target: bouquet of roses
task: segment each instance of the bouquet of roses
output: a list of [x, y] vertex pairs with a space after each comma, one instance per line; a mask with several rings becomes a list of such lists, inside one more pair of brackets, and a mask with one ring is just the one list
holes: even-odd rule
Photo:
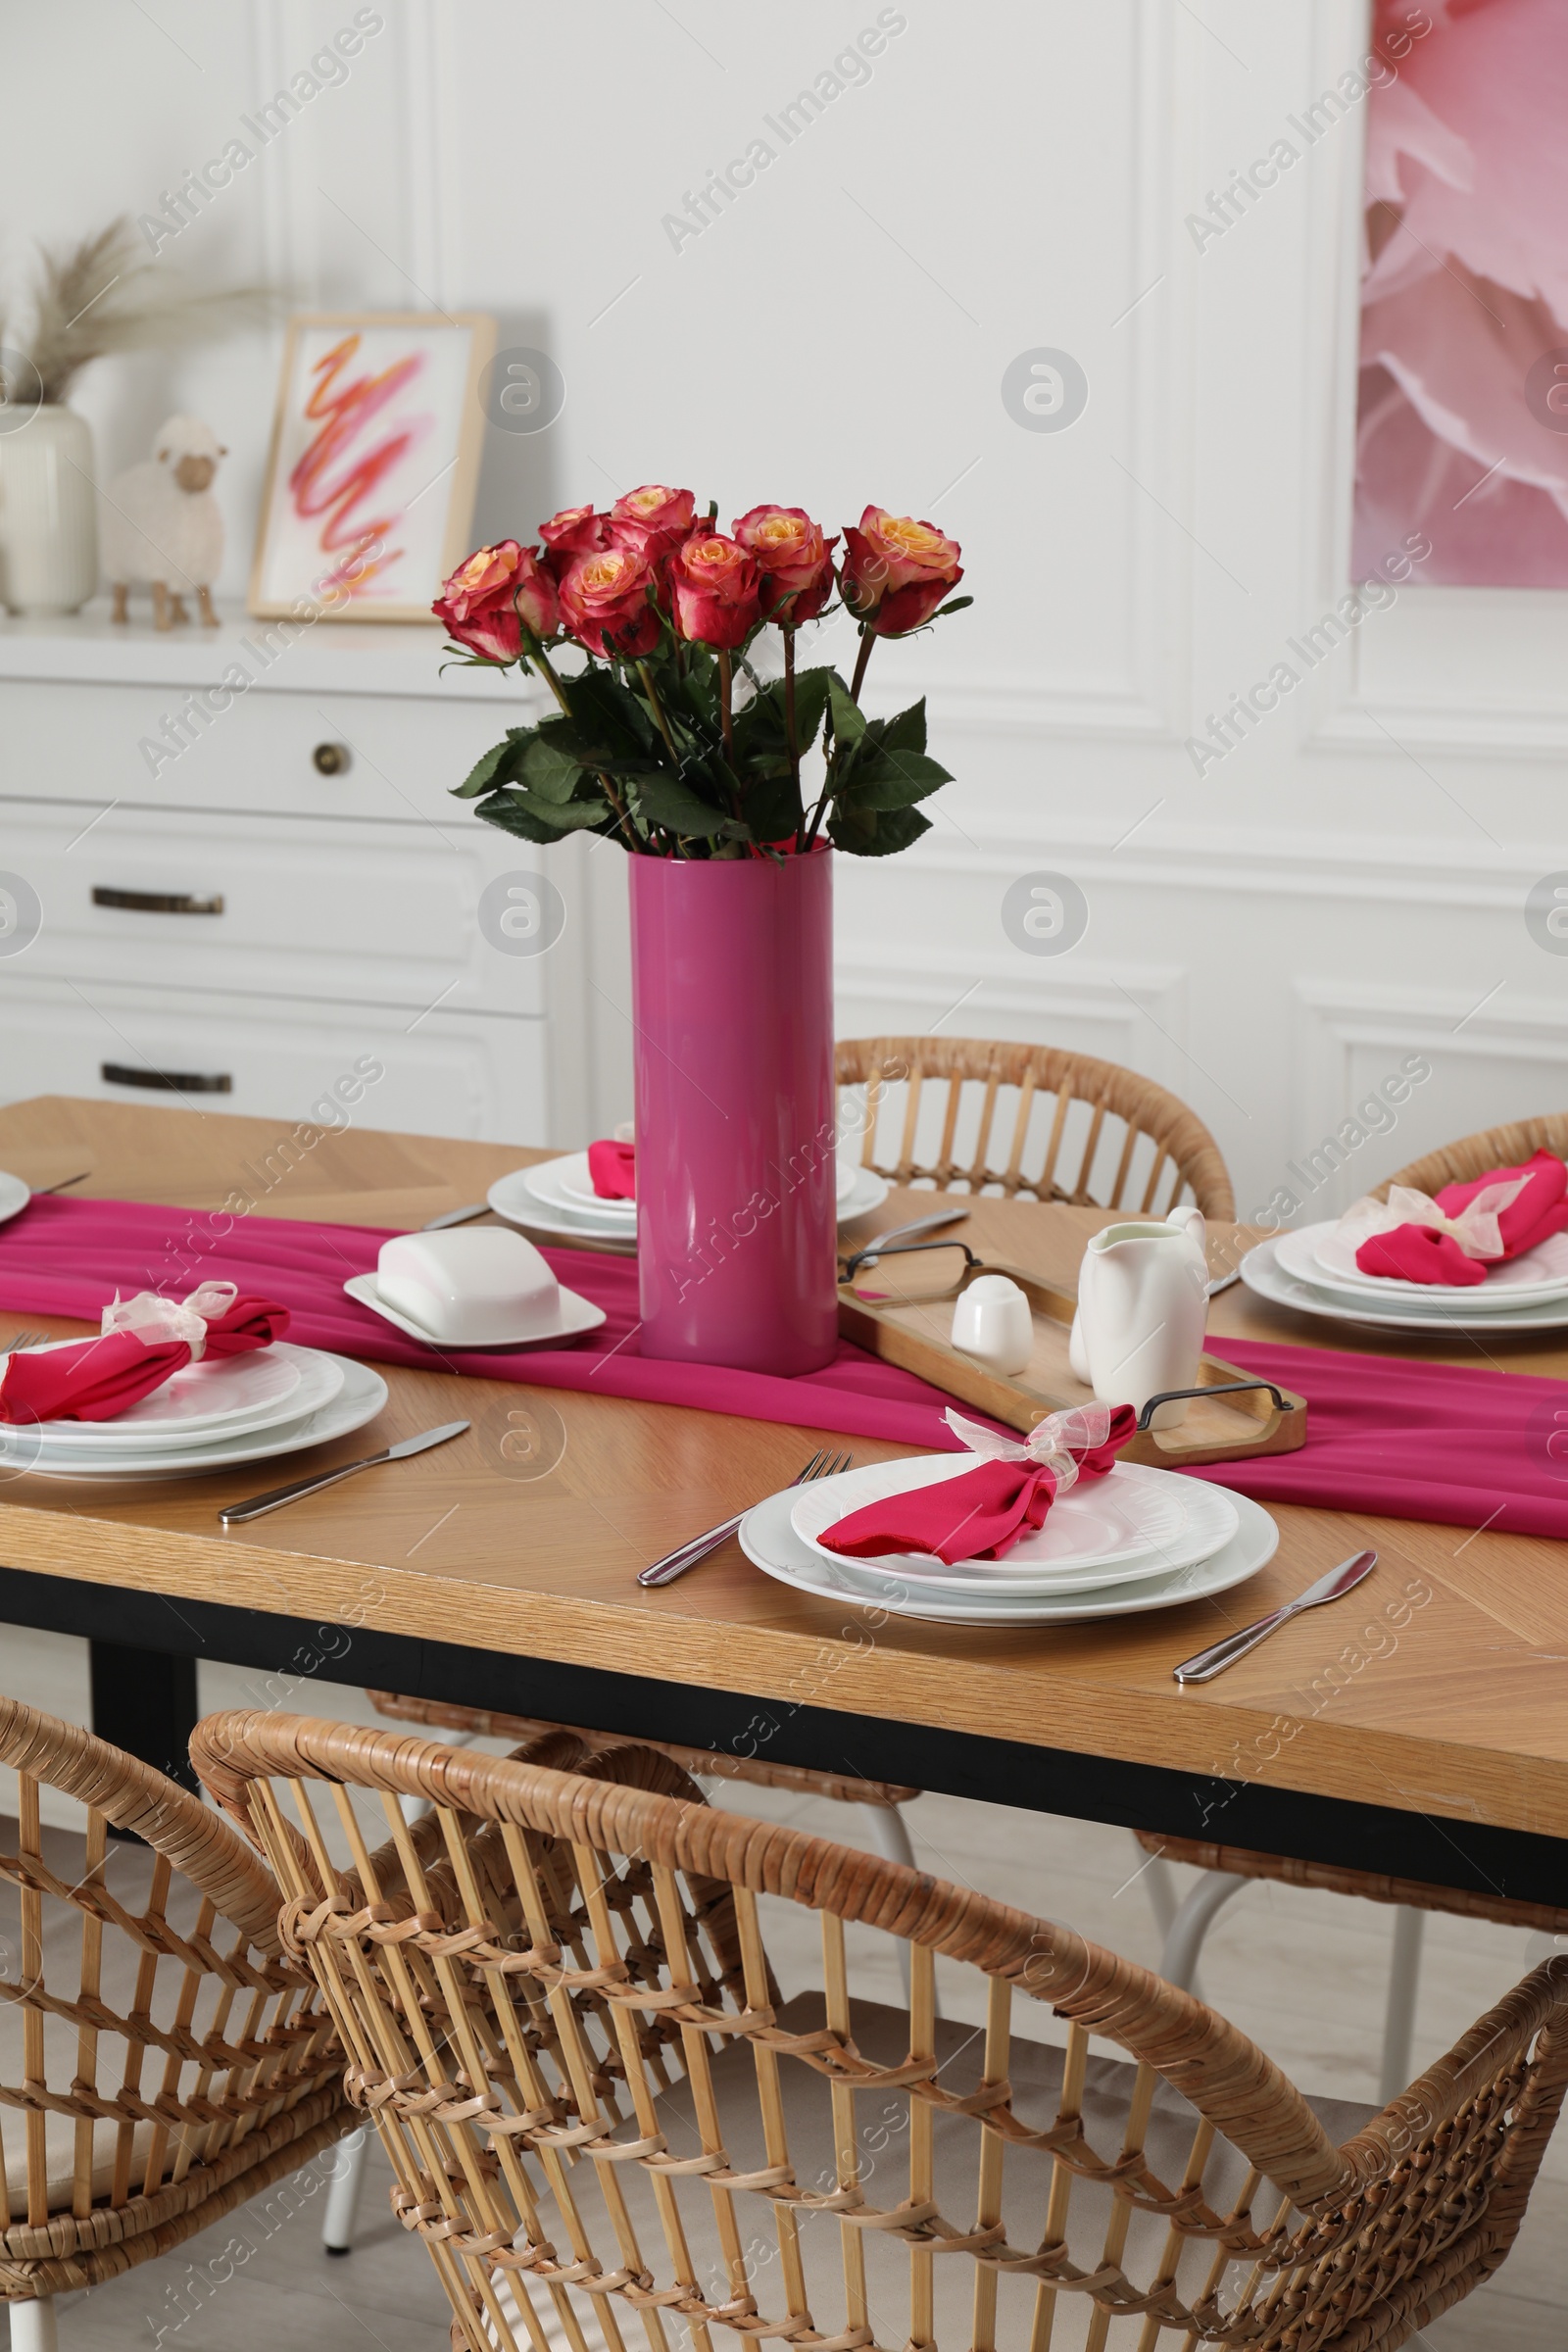
[[[450, 577], [434, 607], [460, 659], [500, 667], [530, 665], [550, 687], [559, 710], [535, 726], [511, 728], [456, 790], [489, 822], [537, 844], [585, 829], [617, 838], [628, 851], [688, 858], [808, 852], [821, 834], [854, 855], [882, 856], [905, 848], [929, 826], [914, 805], [951, 778], [926, 753], [924, 699], [893, 717], [866, 719], [858, 699], [876, 638], [907, 636], [973, 601], [949, 594], [961, 577], [958, 546], [931, 525], [869, 507], [839, 543], [800, 509], [757, 506], [722, 535], [688, 491], [649, 484], [618, 499], [608, 513], [570, 508], [540, 525], [538, 548], [509, 540], [477, 551]], [[858, 656], [849, 685], [833, 666], [796, 667], [796, 638], [803, 625], [841, 610], [858, 627]], [[557, 666], [562, 651], [586, 657], [578, 667]]]

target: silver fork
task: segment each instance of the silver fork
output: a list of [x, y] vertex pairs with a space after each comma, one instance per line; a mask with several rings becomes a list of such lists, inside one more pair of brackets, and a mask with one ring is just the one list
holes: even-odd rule
[[7, 1354], [44, 1342], [48, 1335], [42, 1331], [22, 1330], [17, 1333], [0, 1348], [0, 1354]]
[[[639, 1573], [637, 1580], [640, 1586], [661, 1586], [671, 1582], [718, 1548], [739, 1527], [747, 1512], [743, 1511], [686, 1544]], [[789, 1484], [798, 1486], [840, 1473], [853, 1466], [853, 1454], [818, 1449]]]

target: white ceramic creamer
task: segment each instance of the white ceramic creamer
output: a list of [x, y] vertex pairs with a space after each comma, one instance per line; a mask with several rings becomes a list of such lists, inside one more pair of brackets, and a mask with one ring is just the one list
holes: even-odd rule
[[[1205, 1336], [1208, 1275], [1204, 1250], [1204, 1219], [1197, 1206], [1174, 1210], [1166, 1220], [1130, 1220], [1109, 1225], [1090, 1240], [1080, 1268], [1077, 1308], [1070, 1341], [1071, 1368], [1102, 1403], [1128, 1402], [1141, 1411], [1151, 1395], [1196, 1385]], [[1159, 1407], [1152, 1427], [1174, 1427], [1186, 1417], [1186, 1401]]]

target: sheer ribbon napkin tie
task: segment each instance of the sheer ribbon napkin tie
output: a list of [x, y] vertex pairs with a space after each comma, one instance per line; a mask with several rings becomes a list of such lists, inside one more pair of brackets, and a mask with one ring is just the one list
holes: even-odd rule
[[289, 1322], [289, 1310], [262, 1298], [242, 1297], [232, 1283], [206, 1283], [181, 1301], [145, 1292], [104, 1307], [99, 1337], [41, 1351], [15, 1351], [0, 1359], [0, 1424], [19, 1426], [63, 1419], [101, 1422], [124, 1412], [192, 1362], [249, 1352], [281, 1337]]
[[1387, 1205], [1369, 1198], [1355, 1202], [1339, 1221], [1338, 1235], [1355, 1246], [1355, 1262], [1361, 1273], [1425, 1284], [1470, 1287], [1485, 1281], [1488, 1265], [1508, 1262], [1568, 1226], [1568, 1167], [1552, 1153], [1539, 1150], [1526, 1164], [1490, 1171], [1476, 1180], [1445, 1187], [1434, 1198], [1408, 1187], [1391, 1186]]
[[1002, 1558], [1024, 1535], [1041, 1527], [1057, 1497], [1079, 1482], [1104, 1476], [1137, 1427], [1132, 1406], [1094, 1404], [1047, 1416], [1021, 1444], [1008, 1440], [948, 1408], [945, 1417], [954, 1434], [980, 1459], [975, 1467], [936, 1485], [894, 1494], [847, 1515], [820, 1536], [820, 1544], [843, 1556], [861, 1559], [909, 1552], [933, 1556], [947, 1564]]

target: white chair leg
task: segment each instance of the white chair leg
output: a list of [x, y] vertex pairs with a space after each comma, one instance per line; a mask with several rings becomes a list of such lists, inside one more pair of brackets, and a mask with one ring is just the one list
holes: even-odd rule
[[58, 2334], [54, 2300], [50, 2297], [9, 2302], [11, 2352], [58, 2352]]
[[1135, 1838], [1134, 1841], [1139, 1860], [1138, 1877], [1145, 1888], [1161, 1939], [1168, 1936], [1179, 1908], [1180, 1898], [1172, 1867], [1161, 1855], [1148, 1855]]
[[1208, 1929], [1221, 1907], [1248, 1883], [1243, 1877], [1218, 1871], [1205, 1871], [1180, 1905], [1164, 1942], [1158, 1973], [1169, 1983], [1190, 1991], [1193, 1987], [1198, 1958]]
[[366, 2125], [338, 2145], [339, 2168], [330, 2185], [322, 2225], [323, 2249], [330, 2256], [346, 2256], [351, 2252], [370, 2137], [370, 2127]]
[[[917, 1867], [906, 1824], [900, 1806], [866, 1804], [859, 1808], [866, 1819], [878, 1850], [887, 1858], [909, 1868]], [[907, 1943], [902, 1938], [896, 1938], [902, 1984], [906, 2005], [910, 1996], [910, 1966]]]
[[1379, 2092], [1380, 2104], [1385, 2105], [1408, 2086], [1411, 2077], [1415, 2014], [1426, 1922], [1425, 1911], [1401, 1907], [1396, 1913]]

